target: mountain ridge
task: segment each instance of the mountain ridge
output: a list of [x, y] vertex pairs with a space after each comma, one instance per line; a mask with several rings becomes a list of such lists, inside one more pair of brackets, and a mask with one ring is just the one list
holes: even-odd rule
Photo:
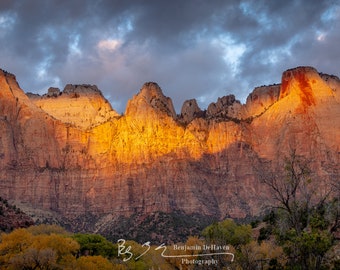
[[[277, 83], [268, 85], [256, 86], [248, 96], [245, 103], [243, 104], [232, 94], [218, 98], [217, 102], [211, 102], [206, 109], [202, 110], [197, 104], [196, 99], [186, 100], [183, 102], [182, 109], [180, 114], [176, 114], [171, 98], [164, 96], [161, 87], [155, 82], [146, 82], [137, 94], [128, 101], [124, 114], [129, 114], [129, 103], [139, 96], [143, 96], [144, 100], [149, 99], [145, 104], [149, 104], [155, 108], [162, 103], [164, 107], [163, 109], [168, 111], [168, 115], [172, 115], [174, 119], [182, 120], [183, 116], [186, 103], [190, 101], [196, 103], [197, 110], [196, 115], [201, 112], [201, 116], [203, 115], [213, 117], [217, 114], [216, 110], [220, 110], [220, 111], [236, 104], [237, 108], [236, 111], [237, 116], [232, 117], [232, 113], [229, 117], [234, 119], [243, 120], [247, 119], [249, 117], [255, 117], [260, 114], [270, 106], [286, 95], [285, 86], [281, 87], [281, 84], [284, 84], [286, 79], [283, 79], [282, 83]], [[78, 98], [74, 95], [86, 95], [86, 91], [90, 94], [96, 93], [104, 99], [105, 103], [109, 103], [102, 94], [96, 85], [80, 84], [77, 85], [67, 84], [62, 92], [59, 88], [51, 87], [49, 88], [46, 94], [41, 95], [28, 92], [27, 96], [34, 100], [35, 99], [50, 98], [52, 97], [57, 98], [65, 93], [72, 98]], [[284, 73], [294, 73], [302, 70], [305, 72], [311, 71], [319, 74], [319, 75], [331, 88], [333, 85], [333, 91], [336, 92], [339, 100], [339, 93], [335, 90], [339, 87], [340, 81], [337, 76], [320, 73], [313, 67], [305, 66], [301, 66], [296, 68], [288, 69], [283, 73], [283, 77], [287, 77]], [[256, 114], [252, 110], [257, 110], [253, 108], [256, 101], [260, 107], [265, 107]], [[151, 101], [155, 102], [157, 99], [157, 95], [162, 96], [159, 104], [152, 104]], [[110, 110], [113, 111], [113, 117], [121, 116], [109, 105]], [[155, 89], [151, 95], [144, 89]], [[7, 74], [11, 75], [15, 78], [16, 76], [6, 71]], [[257, 100], [258, 98], [262, 99], [266, 98], [270, 100]], [[229, 113], [224, 112], [224, 115]]]
[[[262, 214], [268, 201], [266, 197], [268, 191], [261, 181], [260, 164], [269, 164], [273, 170], [279, 166], [292, 150], [310, 160], [315, 177], [320, 179], [320, 190], [339, 177], [340, 113], [339, 99], [340, 82], [337, 77], [318, 73], [316, 69], [309, 67], [300, 67], [284, 71], [281, 84], [258, 87], [248, 96], [246, 104], [242, 104], [232, 95], [220, 98], [202, 111], [194, 100], [185, 101], [181, 113], [177, 116], [170, 98], [163, 95], [161, 88], [154, 82], [145, 83], [139, 92], [129, 101], [124, 115], [112, 114], [113, 110], [102, 95], [92, 86], [67, 86], [71, 89], [85, 89], [74, 96], [60, 95], [56, 89], [51, 89], [50, 96], [29, 98], [20, 88], [15, 76], [0, 70], [0, 196], [8, 200], [17, 201], [30, 207], [55, 213], [74, 230], [95, 231], [104, 231], [108, 234], [123, 220], [135, 215], [140, 221], [157, 212], [168, 213], [180, 213], [187, 216], [199, 214], [216, 220], [228, 217], [241, 218]], [[69, 111], [70, 105], [60, 111], [61, 106], [52, 107], [52, 102], [68, 104], [68, 100], [80, 109]], [[94, 113], [88, 114], [84, 108], [89, 108]]]

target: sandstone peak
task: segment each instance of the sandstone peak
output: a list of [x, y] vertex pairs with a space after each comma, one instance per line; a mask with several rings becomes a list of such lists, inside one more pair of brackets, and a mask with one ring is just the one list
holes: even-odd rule
[[84, 84], [67, 84], [64, 88], [63, 92], [61, 93], [66, 94], [71, 94], [69, 95], [76, 94], [80, 95], [83, 94], [97, 94], [102, 95], [101, 91], [100, 91], [96, 85]]
[[[17, 120], [20, 118], [26, 119], [30, 117], [31, 113], [34, 111], [38, 111], [38, 109], [31, 103], [29, 99], [22, 90], [19, 85], [16, 79], [16, 76], [4, 70], [0, 70], [0, 114], [4, 112], [6, 119], [11, 120]], [[13, 114], [16, 110], [18, 114]]]
[[216, 103], [214, 103], [214, 102], [209, 105], [207, 109], [207, 116], [209, 117], [224, 118], [235, 118], [240, 119], [242, 115], [242, 106], [239, 100], [236, 100], [234, 95], [228, 95], [220, 98], [219, 97]]
[[61, 93], [60, 89], [55, 87], [51, 87], [48, 89], [47, 96], [50, 97], [56, 97], [60, 95]]
[[187, 100], [183, 103], [181, 111], [181, 119], [183, 122], [183, 123], [187, 124], [193, 120], [195, 118], [200, 116], [204, 114], [204, 113], [199, 107], [197, 103], [196, 99], [189, 99], [191, 100]]
[[[8, 86], [6, 87], [2, 87], [3, 89], [1, 90], [10, 90], [11, 92], [15, 91], [16, 93], [19, 88], [20, 90], [17, 92], [22, 92], [22, 94], [24, 94], [19, 85], [16, 79], [16, 76], [13, 74], [5, 70], [1, 69], [0, 70], [0, 80], [6, 84]], [[21, 95], [20, 99], [22, 97]]]
[[126, 115], [139, 115], [147, 113], [150, 108], [155, 111], [162, 113], [164, 113], [173, 118], [176, 118], [176, 113], [172, 101], [169, 97], [164, 96], [162, 90], [157, 83], [153, 82], [148, 82], [143, 85], [138, 94], [133, 97], [128, 103], [126, 110]]
[[[243, 118], [256, 117], [263, 113], [275, 103], [283, 98], [288, 97], [288, 107], [292, 107], [295, 104], [304, 110], [310, 106], [315, 104], [315, 97], [319, 95], [330, 95], [329, 90], [322, 86], [322, 82], [328, 80], [328, 84], [333, 86], [334, 89], [338, 87], [336, 79], [334, 77], [324, 75], [324, 79], [321, 79], [318, 72], [314, 67], [306, 66], [301, 66], [283, 71], [281, 84], [276, 84], [265, 86], [256, 87], [250, 95], [247, 98], [244, 108], [244, 113]], [[317, 87], [313, 85], [317, 83]]]
[[[319, 73], [320, 77], [326, 82], [333, 82], [340, 83], [340, 81], [339, 77], [335, 76], [336, 75], [331, 75], [323, 73]], [[336, 89], [332, 89], [335, 91], [336, 91]]]
[[275, 84], [273, 85], [256, 87], [253, 91], [247, 98], [245, 106], [245, 118], [250, 117], [258, 116], [266, 110], [273, 104], [278, 100], [280, 92], [281, 85], [279, 84]]
[[142, 87], [139, 94], [143, 95], [149, 99], [157, 97], [161, 98], [165, 96], [164, 95], [161, 88], [160, 87], [156, 82], [146, 82]]
[[281, 100], [287, 97], [291, 105], [296, 104], [297, 108], [300, 112], [305, 111], [309, 108], [315, 106], [318, 102], [322, 102], [323, 100], [335, 96], [334, 92], [328, 85], [320, 76], [318, 72], [315, 68], [306, 66], [307, 67], [299, 67], [285, 71], [282, 76], [282, 80], [279, 99]]
[[13, 74], [5, 70], [0, 68], [0, 76], [4, 76], [14, 78], [16, 81], [16, 76]]
[[113, 110], [109, 102], [104, 97], [96, 85], [91, 85], [87, 84], [77, 85], [67, 84], [61, 93], [60, 88], [52, 87], [49, 88], [47, 94], [41, 96], [33, 94], [28, 94], [28, 96], [34, 104], [53, 117], [63, 122], [85, 129], [104, 123], [115, 117], [119, 116], [119, 114]]
[[338, 103], [340, 103], [340, 80], [337, 76], [333, 75], [323, 74], [325, 73], [319, 73], [320, 76], [332, 90]]
[[[294, 90], [294, 83], [299, 83], [298, 87], [300, 91], [310, 91], [308, 90], [309, 86], [308, 77], [313, 76], [319, 76], [317, 71], [315, 68], [307, 66], [300, 66], [302, 67], [298, 67], [291, 69], [289, 69], [283, 72], [282, 77], [281, 83], [280, 98], [281, 99], [287, 96], [291, 93], [291, 90]], [[307, 94], [311, 96], [312, 93]]]
[[307, 73], [311, 72], [314, 73], [318, 73], [318, 72], [315, 67], [309, 66], [299, 66], [292, 68], [288, 69], [282, 73], [284, 77], [286, 73], [301, 73], [299, 72]]

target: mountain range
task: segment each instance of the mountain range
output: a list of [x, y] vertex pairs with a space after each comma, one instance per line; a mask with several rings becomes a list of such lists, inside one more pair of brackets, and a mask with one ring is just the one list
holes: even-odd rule
[[280, 174], [286, 159], [293, 152], [309, 161], [309, 166], [318, 182], [318, 192], [327, 192], [328, 184], [339, 180], [340, 148], [340, 81], [337, 76], [319, 73], [314, 67], [298, 67], [283, 71], [281, 83], [254, 88], [243, 105], [234, 95], [223, 96], [202, 111], [195, 99], [185, 101], [180, 114], [176, 114], [171, 98], [165, 96], [157, 83], [146, 82], [137, 94], [129, 100], [124, 114], [117, 113], [95, 85], [66, 85], [63, 90], [51, 87], [45, 95], [26, 93], [22, 90], [13, 74], [0, 69], [0, 196], [11, 202], [40, 222], [56, 222], [74, 231], [84, 231], [100, 233], [113, 237], [127, 237], [137, 239], [177, 240], [200, 229], [200, 225], [230, 217], [240, 219], [262, 215], [273, 201], [268, 188], [263, 182], [263, 178], [268, 172]]

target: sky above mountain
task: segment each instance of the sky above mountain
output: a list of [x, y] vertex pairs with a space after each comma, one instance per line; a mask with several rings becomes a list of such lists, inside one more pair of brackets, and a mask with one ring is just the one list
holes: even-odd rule
[[220, 97], [232, 93], [243, 102], [255, 86], [280, 83], [282, 72], [287, 69], [303, 65], [313, 66], [321, 72], [339, 76], [340, 50], [340, 0], [321, 1], [295, 0], [280, 1], [260, 0], [256, 1], [212, 0], [207, 1], [199, 0], [143, 0], [101, 0], [45, 0], [28, 1], [22, 0], [0, 0], [0, 67], [16, 75], [20, 86], [27, 92], [44, 94], [51, 85], [63, 89], [66, 83], [81, 84], [96, 84], [118, 112], [124, 112], [127, 100], [139, 91], [145, 81], [153, 81], [158, 83], [166, 96], [171, 97], [178, 113], [185, 99], [196, 98], [203, 109]]

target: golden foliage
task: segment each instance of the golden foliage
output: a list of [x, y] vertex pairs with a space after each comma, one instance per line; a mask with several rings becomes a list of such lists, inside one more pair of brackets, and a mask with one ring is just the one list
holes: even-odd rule
[[[75, 255], [79, 249], [79, 244], [72, 239], [63, 235], [55, 234], [54, 233], [48, 234], [43, 233], [39, 234], [41, 232], [46, 232], [46, 227], [36, 227], [29, 229], [18, 229], [9, 234], [4, 234], [1, 236], [0, 249], [0, 263], [1, 269], [52, 269], [58, 267], [67, 266], [75, 261]], [[53, 231], [55, 228], [51, 227], [49, 232]], [[30, 231], [34, 233], [33, 235]]]
[[80, 258], [75, 262], [73, 270], [91, 270], [95, 269], [108, 270], [121, 270], [126, 269], [121, 266], [122, 265], [115, 266], [109, 261], [101, 256], [85, 256]]
[[260, 245], [257, 241], [251, 241], [251, 242], [241, 247], [241, 251], [238, 257], [237, 263], [241, 269], [269, 269], [271, 263], [274, 259], [276, 265], [285, 265], [286, 259], [283, 249], [272, 241], [262, 241]]

